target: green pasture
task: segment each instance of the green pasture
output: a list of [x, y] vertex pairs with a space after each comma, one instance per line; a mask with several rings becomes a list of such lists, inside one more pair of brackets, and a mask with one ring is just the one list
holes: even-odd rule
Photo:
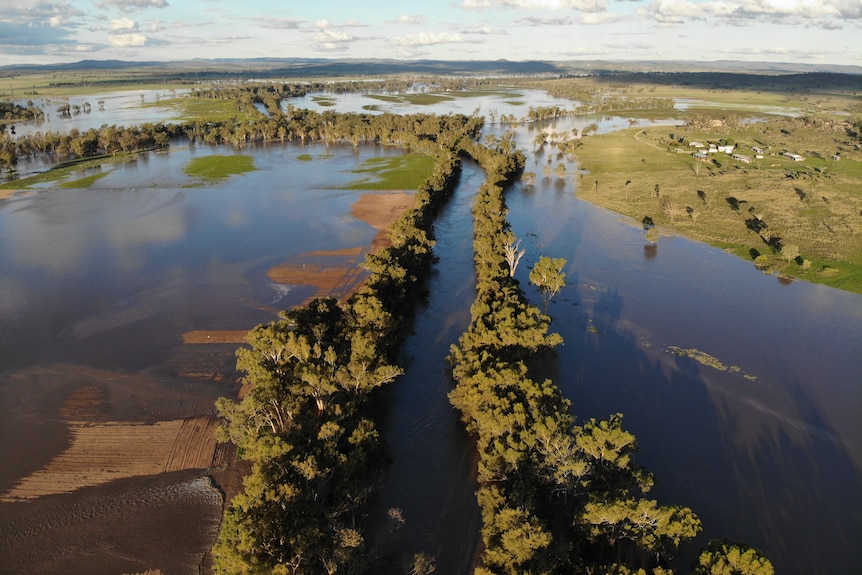
[[58, 187], [65, 188], [88, 188], [96, 181], [108, 175], [109, 172], [100, 172], [75, 180], [64, 182]]
[[205, 120], [215, 122], [223, 122], [244, 114], [238, 111], [235, 102], [231, 100], [185, 97], [178, 97], [174, 98], [164, 98], [157, 101], [143, 103], [141, 107], [160, 108], [170, 110], [170, 117], [165, 119], [169, 121], [187, 122], [199, 120]]
[[448, 101], [453, 99], [449, 94], [429, 93], [409, 93], [411, 94], [394, 95], [372, 94], [367, 94], [366, 97], [377, 100], [394, 103], [407, 103], [415, 105], [429, 105], [438, 103], [444, 101]]
[[209, 183], [214, 183], [232, 176], [250, 172], [255, 170], [253, 157], [246, 155], [212, 155], [193, 158], [184, 168], [184, 172], [191, 177]]
[[317, 104], [322, 107], [331, 107], [336, 105], [337, 101], [336, 97], [316, 95], [311, 97], [311, 100]]
[[134, 70], [99, 70], [97, 71], [72, 71], [28, 72], [24, 73], [8, 71], [0, 79], [0, 98], [59, 97], [82, 96], [115, 91], [188, 89], [192, 83], [177, 79], [175, 74], [169, 74], [165, 72]]
[[346, 185], [342, 189], [367, 190], [390, 190], [394, 189], [407, 190], [416, 190], [421, 183], [430, 176], [434, 168], [434, 159], [428, 156], [416, 154], [409, 154], [400, 156], [371, 158], [362, 162], [360, 167], [350, 171], [362, 177]]
[[[582, 170], [577, 181], [577, 196], [641, 221], [648, 216], [663, 233], [679, 234], [714, 245], [752, 261], [758, 256], [761, 269], [862, 293], [862, 155], [846, 134], [833, 125], [812, 126], [801, 120], [785, 118], [770, 122], [714, 127], [708, 130], [680, 126], [630, 130], [583, 138], [574, 153]], [[688, 142], [716, 142], [720, 140], [736, 143], [736, 152], [750, 157], [753, 163], [745, 164], [724, 153], [709, 154], [709, 162], [697, 162]], [[786, 150], [806, 157], [798, 163], [781, 155]], [[755, 159], [751, 146], [758, 146], [765, 151], [763, 159]]]
[[[98, 179], [88, 176], [75, 180], [70, 179], [93, 168], [100, 167], [105, 164], [122, 163], [128, 160], [136, 154], [123, 153], [112, 156], [104, 155], [73, 160], [59, 164], [51, 169], [40, 173], [0, 184], [0, 188], [9, 190], [30, 189], [36, 186], [53, 182], [67, 182], [60, 187], [87, 187]], [[108, 173], [99, 174], [99, 178]], [[73, 185], [76, 181], [80, 185]]]

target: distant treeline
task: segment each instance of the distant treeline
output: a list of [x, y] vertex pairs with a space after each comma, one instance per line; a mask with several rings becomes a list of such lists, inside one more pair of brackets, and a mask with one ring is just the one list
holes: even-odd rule
[[[288, 141], [336, 143], [348, 142], [354, 145], [373, 142], [388, 145], [406, 145], [418, 138], [439, 133], [444, 119], [430, 114], [411, 116], [410, 123], [405, 123], [402, 116], [391, 114], [370, 114], [323, 112], [290, 107], [282, 112], [278, 103], [285, 94], [295, 94], [296, 87], [252, 86], [246, 89], [235, 88], [209, 91], [209, 97], [229, 97], [236, 102], [238, 115], [228, 121], [209, 121], [205, 119], [178, 123], [147, 123], [137, 126], [105, 125], [83, 131], [73, 129], [67, 133], [37, 132], [16, 137], [0, 131], [0, 169], [13, 170], [21, 158], [43, 155], [55, 157], [58, 161], [168, 147], [174, 138], [186, 138], [193, 143], [243, 145], [256, 142]], [[266, 106], [270, 113], [263, 113], [254, 105], [259, 102]]]

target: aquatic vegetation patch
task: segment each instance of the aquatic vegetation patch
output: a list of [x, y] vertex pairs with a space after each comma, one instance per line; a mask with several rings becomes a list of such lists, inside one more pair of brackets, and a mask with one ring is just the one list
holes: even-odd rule
[[299, 161], [308, 162], [313, 160], [313, 158], [311, 154], [302, 154], [296, 157]]
[[449, 95], [430, 93], [409, 93], [411, 94], [395, 95], [369, 94], [366, 97], [386, 102], [397, 103], [407, 103], [415, 105], [430, 105], [454, 99]]
[[66, 188], [88, 188], [96, 181], [108, 175], [109, 172], [101, 172], [80, 179], [62, 183], [59, 187]]
[[311, 100], [316, 103], [320, 106], [325, 107], [331, 107], [336, 105], [336, 98], [328, 96], [312, 96]]
[[[135, 153], [130, 154], [118, 154], [114, 156], [103, 155], [72, 160], [58, 164], [50, 170], [26, 177], [13, 180], [0, 184], [0, 190], [5, 189], [9, 190], [28, 189], [32, 187], [53, 182], [61, 182], [75, 175], [94, 168], [99, 168], [104, 164], [122, 163], [135, 157]], [[71, 187], [85, 187], [83, 186], [67, 186]]]
[[751, 381], [756, 381], [758, 377], [750, 375], [744, 373], [740, 367], [732, 365], [728, 366], [713, 356], [695, 348], [682, 348], [675, 346], [669, 346], [668, 349], [675, 355], [682, 357], [687, 357], [692, 359], [705, 366], [721, 371], [726, 371], [732, 373], [738, 373], [744, 375], [742, 376]]
[[191, 177], [210, 182], [220, 181], [230, 177], [255, 170], [253, 158], [247, 155], [211, 155], [192, 159], [184, 168], [184, 172]]

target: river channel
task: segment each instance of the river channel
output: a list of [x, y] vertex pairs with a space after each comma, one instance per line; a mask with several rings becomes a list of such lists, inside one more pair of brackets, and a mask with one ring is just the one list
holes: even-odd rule
[[[567, 258], [567, 285], [547, 310], [565, 341], [545, 370], [571, 401], [579, 422], [620, 412], [641, 445], [638, 460], [658, 477], [652, 496], [663, 503], [688, 505], [703, 519], [704, 535], [679, 561], [683, 570], [706, 539], [743, 540], [763, 550], [781, 574], [854, 575], [862, 569], [862, 352], [862, 296], [798, 281], [787, 283], [715, 248], [665, 234], [652, 246], [637, 223], [577, 199], [577, 177], [562, 181], [538, 181], [533, 187], [515, 183], [506, 193], [510, 222], [528, 250], [517, 275], [529, 296], [539, 302], [526, 277], [539, 255]], [[258, 170], [216, 187], [184, 189], [180, 167], [196, 154], [231, 153], [230, 149], [187, 148], [154, 155], [104, 177], [88, 190], [46, 190], [0, 202], [0, 398], [3, 413], [16, 409], [8, 392], [24, 380], [80, 366], [127, 375], [142, 374], [163, 380], [161, 392], [180, 394], [173, 405], [159, 405], [164, 417], [211, 410], [205, 403], [234, 389], [222, 379], [208, 384], [173, 376], [178, 335], [189, 329], [247, 329], [293, 303], [298, 294], [266, 280], [268, 267], [307, 251], [337, 249], [369, 242], [375, 231], [346, 215], [357, 194], [336, 189], [360, 158], [352, 150], [269, 146], [243, 151], [253, 155]], [[469, 162], [436, 227], [438, 264], [401, 357], [406, 373], [388, 391], [384, 427], [394, 460], [380, 496], [380, 509], [399, 508], [406, 523], [397, 536], [399, 561], [421, 551], [436, 556], [439, 573], [467, 573], [478, 541], [479, 516], [474, 499], [472, 446], [446, 396], [450, 388], [445, 362], [449, 346], [467, 326], [473, 294], [470, 205], [483, 174]], [[20, 430], [46, 435], [46, 427], [25, 414], [3, 423], [3, 460], [13, 462], [0, 479], [1, 488], [45, 461], [21, 461]], [[486, 101], [460, 100], [458, 109], [400, 105], [403, 112], [509, 111], [503, 97]], [[558, 132], [598, 121], [601, 131], [628, 126], [627, 119], [558, 119]], [[534, 126], [516, 127], [518, 145], [529, 150]], [[339, 95], [347, 110], [362, 109], [360, 95]], [[55, 453], [61, 446], [39, 438], [34, 452]], [[517, 104], [516, 116], [533, 101], [528, 93]], [[540, 160], [528, 152], [528, 170]], [[543, 94], [538, 105], [554, 103]], [[297, 159], [310, 152], [312, 162]]]

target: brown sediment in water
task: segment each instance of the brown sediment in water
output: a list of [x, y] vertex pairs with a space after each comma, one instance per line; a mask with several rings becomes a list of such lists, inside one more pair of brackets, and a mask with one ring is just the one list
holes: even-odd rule
[[0, 502], [10, 502], [32, 499], [47, 495], [71, 492], [81, 488], [95, 486], [118, 479], [192, 469], [206, 469], [211, 467], [216, 450], [215, 430], [219, 423], [214, 417], [200, 416], [180, 420], [162, 421], [152, 424], [136, 422], [92, 422], [82, 421], [70, 422], [71, 445], [42, 468], [24, 478], [13, 488], [0, 495]]
[[395, 221], [408, 209], [413, 206], [414, 200], [412, 195], [404, 192], [387, 192], [389, 193], [362, 194], [360, 198], [351, 208], [351, 214], [356, 218], [367, 223], [379, 231], [372, 242], [371, 251], [372, 253], [391, 244], [386, 229], [388, 225]]
[[[366, 252], [366, 247], [359, 246], [331, 251], [315, 251], [304, 254], [291, 261], [273, 267], [266, 273], [274, 282], [290, 285], [308, 285], [316, 287], [316, 291], [305, 300], [303, 304], [317, 297], [331, 296], [343, 302], [360, 287], [366, 275], [359, 265], [360, 259]], [[359, 200], [352, 205], [351, 214], [356, 218], [369, 224], [378, 231], [367, 251], [372, 253], [391, 244], [386, 229], [391, 223], [399, 218], [404, 211], [412, 206], [414, 201], [412, 195], [404, 192], [388, 192], [362, 194]]]

